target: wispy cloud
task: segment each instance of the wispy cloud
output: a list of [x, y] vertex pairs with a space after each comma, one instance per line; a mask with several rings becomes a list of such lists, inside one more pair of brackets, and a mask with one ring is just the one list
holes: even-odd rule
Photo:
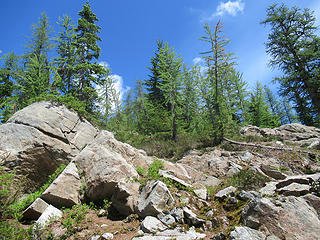
[[195, 65], [200, 64], [204, 61], [203, 60], [201, 57], [195, 57], [193, 60], [193, 64]]
[[226, 2], [220, 2], [216, 9], [217, 10], [208, 17], [206, 17], [202, 18], [202, 21], [211, 21], [215, 19], [216, 17], [220, 17], [227, 14], [233, 16], [237, 16], [239, 12], [240, 13], [243, 13], [245, 7], [245, 3], [241, 0], [237, 0], [233, 1], [229, 0]]

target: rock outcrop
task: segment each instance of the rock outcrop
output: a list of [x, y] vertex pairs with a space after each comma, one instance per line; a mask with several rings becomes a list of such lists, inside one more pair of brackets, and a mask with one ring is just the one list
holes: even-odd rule
[[15, 113], [5, 124], [0, 125], [0, 150], [2, 153], [4, 165], [7, 169], [15, 170], [18, 175], [28, 176], [30, 183], [28, 190], [32, 190], [36, 187], [43, 184], [49, 175], [53, 173], [58, 166], [63, 163], [66, 164], [75, 156], [90, 142], [94, 139], [98, 132], [89, 122], [84, 119], [79, 118], [77, 114], [69, 110], [64, 106], [48, 102], [37, 102]]
[[[48, 102], [39, 102], [31, 105], [15, 114], [4, 124], [0, 126], [0, 155], [6, 170], [15, 170], [18, 174], [27, 176], [34, 187], [43, 184], [47, 176], [51, 173], [62, 163], [69, 164], [66, 168], [52, 183], [33, 204], [24, 211], [23, 215], [25, 220], [35, 220], [42, 229], [52, 218], [61, 218], [61, 207], [71, 207], [84, 201], [102, 203], [105, 199], [112, 200], [112, 213], [119, 217], [128, 217], [122, 222], [143, 221], [126, 231], [136, 231], [136, 235], [130, 235], [130, 239], [224, 239], [241, 240], [317, 239], [320, 235], [320, 166], [315, 157], [318, 152], [311, 152], [314, 156], [303, 156], [297, 161], [246, 149], [242, 151], [227, 151], [217, 147], [213, 150], [203, 152], [192, 150], [176, 163], [161, 160], [163, 167], [152, 180], [150, 176], [140, 176], [135, 167], [147, 169], [154, 160], [143, 151], [116, 140], [112, 133], [104, 130], [99, 131], [88, 122], [62, 106]], [[242, 129], [242, 134], [263, 137], [272, 137], [283, 140], [282, 147], [288, 141], [299, 146], [320, 139], [320, 129], [294, 124], [290, 124], [274, 129], [259, 128], [250, 126]], [[90, 235], [91, 239], [111, 239], [120, 232]], [[260, 180], [255, 178], [264, 178], [265, 185], [256, 184], [253, 189], [248, 190], [241, 185]], [[101, 219], [107, 218], [109, 210], [103, 209], [96, 215]], [[312, 167], [307, 169], [314, 174], [304, 174], [305, 166]]]

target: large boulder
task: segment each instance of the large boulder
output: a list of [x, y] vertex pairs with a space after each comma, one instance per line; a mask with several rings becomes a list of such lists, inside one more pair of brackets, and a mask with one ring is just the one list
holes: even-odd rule
[[7, 170], [15, 170], [16, 174], [27, 176], [30, 183], [28, 190], [33, 190], [44, 183], [47, 179], [48, 175], [52, 174], [61, 163], [67, 163], [88, 143], [92, 141], [97, 134], [98, 130], [85, 120], [80, 118], [77, 114], [69, 110], [65, 107], [61, 105], [49, 102], [37, 102], [17, 112], [4, 124], [0, 125], [0, 148], [3, 158], [4, 165]]
[[126, 151], [120, 146], [114, 145], [120, 142], [112, 142], [115, 144], [110, 144], [110, 139], [112, 136], [108, 131], [101, 131], [95, 139], [86, 147], [80, 152], [74, 160], [78, 165], [84, 176], [86, 185], [86, 196], [89, 200], [97, 202], [110, 197], [115, 193], [118, 183], [119, 182], [125, 182], [131, 179], [137, 178], [138, 174], [132, 164], [127, 161], [130, 157], [124, 154]]
[[306, 198], [290, 196], [288, 197], [283, 197], [279, 200], [277, 200], [266, 198], [256, 199], [250, 202], [242, 211], [242, 220], [245, 225], [256, 230], [263, 229], [281, 239], [317, 239], [320, 235], [320, 221], [317, 212], [311, 204], [310, 206]]
[[293, 142], [300, 141], [303, 143], [309, 143], [309, 144], [320, 138], [320, 129], [315, 127], [306, 126], [301, 124], [295, 123], [291, 123], [293, 124], [289, 124], [283, 125], [277, 128], [272, 129], [268, 128], [261, 128], [254, 126], [249, 126], [243, 127], [240, 131], [240, 133], [246, 136], [271, 137], [276, 138], [278, 138], [284, 140]]
[[163, 182], [159, 181], [154, 181], [154, 180], [149, 182], [148, 183], [142, 190], [139, 197], [138, 202], [137, 209], [136, 209], [138, 213], [141, 217], [149, 216], [156, 216], [160, 213], [162, 213], [164, 209], [174, 204], [174, 200], [169, 190], [165, 184]]

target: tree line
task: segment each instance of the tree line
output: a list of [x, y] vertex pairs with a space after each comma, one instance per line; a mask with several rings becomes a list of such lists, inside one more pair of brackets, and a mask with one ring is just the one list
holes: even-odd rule
[[[68, 15], [59, 19], [60, 31], [53, 44], [49, 37], [51, 29], [45, 14], [41, 15], [38, 24], [33, 25], [33, 32], [24, 54], [20, 56], [10, 53], [2, 57], [2, 66], [0, 70], [1, 122], [5, 121], [16, 111], [35, 101], [47, 99], [61, 102], [93, 120], [101, 126], [113, 131], [124, 141], [151, 137], [159, 140], [176, 142], [184, 136], [209, 145], [220, 143], [223, 137], [235, 134], [240, 126], [249, 124], [261, 127], [275, 127], [286, 123], [299, 122], [307, 125], [320, 126], [320, 41], [313, 13], [308, 9], [289, 8], [284, 5], [272, 5], [267, 10], [267, 17], [261, 23], [271, 27], [265, 51], [271, 56], [271, 66], [280, 69], [283, 75], [275, 79], [279, 84], [279, 96], [275, 94], [267, 87], [257, 82], [253, 90], [249, 90], [246, 82], [237, 68], [235, 57], [228, 49], [229, 40], [224, 36], [223, 25], [220, 19], [214, 26], [204, 25], [203, 34], [200, 39], [207, 47], [207, 51], [201, 54], [201, 63], [189, 66], [185, 64], [182, 58], [166, 41], [157, 40], [154, 55], [150, 58], [149, 75], [146, 79], [137, 81], [135, 87], [131, 88], [121, 100], [109, 68], [98, 63], [100, 49], [98, 45], [100, 28], [96, 23], [98, 19], [87, 2], [79, 13], [79, 18], [76, 26]], [[57, 56], [50, 60], [48, 52], [54, 48]]]

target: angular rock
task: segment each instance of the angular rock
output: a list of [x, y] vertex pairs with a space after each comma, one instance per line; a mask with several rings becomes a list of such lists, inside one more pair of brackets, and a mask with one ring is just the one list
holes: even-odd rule
[[172, 216], [176, 219], [178, 223], [183, 224], [184, 222], [184, 213], [182, 209], [180, 208], [174, 208], [169, 211]]
[[234, 195], [237, 190], [235, 187], [231, 186], [228, 187], [224, 189], [219, 191], [219, 192], [215, 194], [215, 198], [220, 199], [218, 200], [223, 200], [230, 196], [234, 196]]
[[31, 220], [37, 220], [49, 205], [49, 204], [44, 201], [41, 198], [37, 198], [22, 214], [24, 219]]
[[206, 223], [205, 222], [205, 221], [197, 217], [198, 216], [189, 209], [190, 208], [185, 207], [183, 208], [184, 216], [184, 221], [188, 224], [192, 226], [200, 226]]
[[167, 225], [171, 225], [175, 223], [176, 222], [175, 218], [171, 215], [169, 214], [165, 214], [161, 213], [157, 215], [157, 218], [163, 223]]
[[[66, 164], [88, 143], [96, 136], [97, 130], [87, 121], [79, 118], [77, 114], [69, 110], [65, 107], [61, 105], [49, 102], [37, 102], [17, 112], [4, 124], [0, 125], [0, 149], [8, 154], [8, 158], [5, 159], [4, 166], [11, 170], [15, 170], [17, 174], [26, 176], [30, 182], [30, 186], [28, 191], [33, 191], [46, 182], [48, 175], [52, 174], [59, 165], [63, 163]], [[78, 128], [81, 124], [81, 129]]]
[[197, 197], [199, 197], [201, 199], [206, 200], [207, 198], [207, 189], [203, 184], [199, 183], [196, 183], [192, 185], [193, 191]]
[[259, 190], [259, 193], [263, 196], [271, 196], [275, 194], [277, 187], [276, 189], [277, 182], [270, 182], [266, 183], [266, 186], [265, 186]]
[[163, 182], [159, 181], [153, 181], [155, 180], [148, 182], [147, 184], [142, 190], [138, 200], [137, 209], [136, 209], [138, 214], [142, 217], [149, 216], [156, 216], [160, 213], [166, 208], [170, 206], [174, 203], [174, 200], [169, 190], [165, 184]]
[[254, 229], [262, 228], [281, 239], [317, 239], [320, 234], [320, 221], [317, 213], [315, 209], [309, 205], [305, 199], [301, 197], [296, 197], [291, 196], [287, 197], [283, 197], [280, 201], [267, 199], [267, 198], [258, 199], [250, 202], [242, 211], [242, 220], [245, 225]]
[[235, 227], [235, 228], [230, 234], [230, 240], [264, 240], [266, 239], [266, 235], [256, 230], [246, 227]]
[[64, 207], [72, 207], [72, 206], [80, 203], [80, 192], [81, 182], [77, 167], [74, 162], [71, 162], [43, 193], [41, 196], [41, 198], [50, 204], [54, 206], [59, 208]]
[[118, 211], [121, 215], [127, 216], [133, 213], [134, 213], [135, 209], [136, 208], [139, 195], [139, 189], [140, 185], [139, 183], [129, 182], [125, 182], [122, 181], [118, 182], [115, 188], [115, 192], [113, 194], [111, 199], [112, 203], [112, 207], [113, 205]]
[[286, 196], [295, 196], [297, 197], [305, 195], [309, 193], [311, 187], [309, 185], [294, 183], [291, 184], [282, 188], [276, 191]]
[[238, 195], [237, 197], [241, 200], [244, 201], [250, 201], [256, 199], [254, 198], [259, 198], [262, 196], [257, 192], [253, 191], [247, 192], [242, 190]]
[[162, 232], [155, 233], [154, 235], [147, 234], [147, 235], [139, 237], [135, 237], [131, 240], [170, 240], [174, 239], [179, 240], [195, 240], [204, 239], [206, 236], [207, 235], [196, 232], [192, 227], [189, 231], [185, 232], [180, 228], [176, 228], [176, 229], [162, 231]]
[[74, 160], [78, 165], [79, 168], [83, 171], [86, 184], [86, 197], [92, 201], [101, 201], [106, 198], [111, 197], [115, 192], [116, 187], [119, 181], [127, 181], [128, 179], [137, 178], [138, 174], [133, 166], [127, 162], [125, 158], [120, 153], [115, 150], [117, 148], [109, 143], [107, 139], [111, 137], [109, 132], [105, 131], [101, 131], [95, 139], [85, 148], [80, 152]]
[[140, 226], [141, 230], [145, 233], [151, 233], [159, 231], [162, 231], [168, 228], [160, 221], [156, 218], [152, 216], [148, 216], [141, 222]]
[[288, 177], [285, 179], [276, 184], [277, 189], [280, 189], [293, 183], [304, 184], [308, 185], [309, 184], [313, 182], [318, 180], [320, 177], [320, 173], [314, 173], [316, 174], [304, 175], [299, 175]]
[[320, 197], [318, 197], [312, 194], [308, 194], [302, 197], [304, 198], [302, 199], [306, 200], [306, 201], [310, 206], [314, 208], [318, 215], [319, 217], [320, 215]]
[[270, 177], [274, 179], [281, 180], [285, 179], [287, 176], [282, 173], [281, 172], [274, 169], [269, 166], [265, 165], [261, 165], [260, 169], [261, 169], [263, 173]]
[[51, 221], [61, 218], [63, 213], [58, 209], [51, 205], [49, 205], [41, 215], [37, 221], [35, 222], [35, 226], [40, 227], [38, 228], [42, 228], [44, 227]]
[[174, 182], [172, 183], [177, 183], [183, 186], [183, 187], [190, 188], [191, 188], [191, 185], [187, 183], [183, 180], [181, 180], [181, 179], [170, 174], [169, 171], [163, 170], [159, 170], [159, 175], [165, 178], [171, 179]]

